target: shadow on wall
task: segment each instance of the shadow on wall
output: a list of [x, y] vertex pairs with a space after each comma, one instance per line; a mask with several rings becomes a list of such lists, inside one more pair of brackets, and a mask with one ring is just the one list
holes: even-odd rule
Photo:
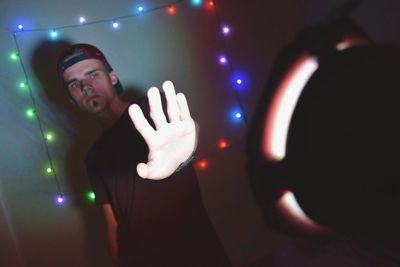
[[[84, 239], [87, 259], [83, 259], [89, 263], [88, 267], [92, 267], [111, 266], [111, 258], [108, 249], [106, 225], [104, 219], [102, 209], [87, 200], [86, 194], [90, 187], [89, 181], [84, 163], [85, 156], [92, 143], [100, 136], [102, 130], [100, 124], [93, 115], [81, 111], [71, 100], [61, 80], [57, 71], [57, 60], [59, 56], [72, 42], [65, 40], [60, 40], [56, 42], [46, 41], [39, 44], [34, 51], [31, 58], [31, 62], [32, 68], [42, 87], [48, 103], [54, 104], [53, 111], [59, 113], [60, 122], [59, 126], [63, 132], [65, 132], [70, 140], [70, 145], [67, 149], [64, 165], [65, 169], [65, 176], [68, 180], [69, 190], [67, 194], [69, 198], [69, 205], [80, 211], [85, 228], [85, 234]], [[125, 89], [121, 98], [127, 101], [132, 102], [138, 98], [137, 92], [141, 91], [135, 87], [130, 87]]]
[[68, 94], [59, 78], [57, 71], [57, 61], [58, 55], [68, 47], [72, 43], [66, 40], [60, 40], [56, 42], [45, 41], [39, 44], [34, 51], [31, 57], [31, 65], [34, 72], [40, 83], [46, 97], [48, 103], [54, 104], [52, 112], [58, 112], [56, 118], [60, 118], [58, 127], [66, 134], [67, 138], [71, 139], [70, 145], [66, 150], [66, 155], [64, 165], [64, 170], [67, 181], [68, 188], [66, 194], [69, 200], [69, 205], [79, 210], [83, 222], [85, 235], [83, 238], [86, 251], [86, 260], [90, 267], [101, 266], [108, 266], [111, 264], [108, 255], [106, 239], [104, 233], [106, 227], [100, 210], [87, 201], [85, 192], [90, 188], [84, 167], [83, 160], [87, 149], [90, 144], [99, 134], [99, 125], [86, 114], [79, 111], [69, 98]]

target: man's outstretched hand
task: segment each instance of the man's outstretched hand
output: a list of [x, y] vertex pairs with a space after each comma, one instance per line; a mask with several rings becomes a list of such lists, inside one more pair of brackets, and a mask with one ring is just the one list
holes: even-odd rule
[[185, 96], [181, 93], [176, 94], [172, 81], [165, 81], [162, 86], [166, 96], [167, 104], [168, 121], [163, 111], [160, 94], [159, 90], [155, 87], [150, 88], [147, 93], [150, 109], [150, 116], [155, 124], [156, 130], [151, 126], [144, 116], [142, 111], [138, 105], [134, 104], [129, 107], [129, 114], [134, 125], [146, 141], [149, 149], [148, 163], [139, 163], [137, 166], [137, 171], [140, 177], [156, 180], [167, 178], [177, 169], [179, 165], [187, 160], [195, 150], [197, 145], [197, 131], [195, 121], [191, 118], [188, 105]]

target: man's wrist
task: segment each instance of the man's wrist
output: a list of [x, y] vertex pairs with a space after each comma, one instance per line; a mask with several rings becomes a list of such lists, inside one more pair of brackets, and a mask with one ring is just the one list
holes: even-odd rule
[[175, 171], [175, 173], [178, 172], [191, 163], [195, 157], [195, 152], [193, 152], [189, 158], [178, 166], [178, 167]]

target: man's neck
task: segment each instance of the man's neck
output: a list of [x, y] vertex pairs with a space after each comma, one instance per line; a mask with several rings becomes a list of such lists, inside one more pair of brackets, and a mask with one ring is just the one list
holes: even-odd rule
[[121, 100], [118, 96], [114, 100], [107, 109], [103, 110], [100, 114], [98, 114], [103, 124], [103, 127], [107, 129], [112, 127], [112, 126], [123, 114], [126, 109], [129, 105], [129, 103]]

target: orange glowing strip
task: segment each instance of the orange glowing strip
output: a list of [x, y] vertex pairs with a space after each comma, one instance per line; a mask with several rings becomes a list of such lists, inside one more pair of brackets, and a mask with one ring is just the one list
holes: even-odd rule
[[286, 76], [277, 89], [277, 91], [271, 102], [271, 107], [266, 117], [264, 128], [263, 151], [268, 160], [277, 161], [281, 160], [285, 157], [286, 149], [286, 144], [288, 131], [293, 112], [299, 97], [306, 83], [318, 67], [317, 59], [305, 53], [296, 60]]
[[280, 215], [291, 225], [302, 232], [307, 233], [312, 235], [316, 234], [321, 236], [322, 235], [326, 235], [330, 233], [329, 229], [322, 226], [318, 224], [311, 219], [307, 216], [299, 205], [294, 195], [291, 191], [287, 190], [283, 194], [276, 204], [276, 206], [279, 210]]
[[[280, 161], [286, 156], [286, 144], [289, 127], [294, 110], [298, 100], [306, 84], [318, 67], [318, 63], [316, 58], [311, 56], [307, 53], [303, 53], [293, 64], [288, 71], [286, 76], [279, 86], [271, 102], [271, 107], [265, 118], [264, 129], [263, 150], [267, 159], [271, 161]], [[323, 228], [310, 219], [303, 211], [299, 205], [294, 195], [291, 191], [285, 191], [276, 204], [282, 215], [292, 224], [304, 231], [313, 233], [324, 232]]]

